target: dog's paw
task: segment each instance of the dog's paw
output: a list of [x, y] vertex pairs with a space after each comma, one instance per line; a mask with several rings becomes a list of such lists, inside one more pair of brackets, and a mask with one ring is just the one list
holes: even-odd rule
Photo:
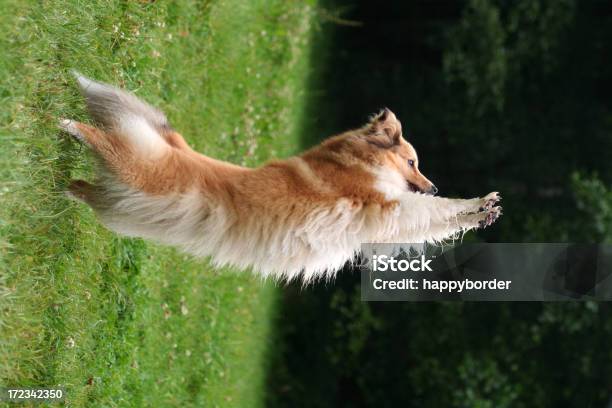
[[68, 119], [60, 119], [58, 126], [61, 130], [69, 134], [82, 143], [87, 143], [84, 136], [79, 130], [77, 124], [78, 122]]
[[478, 224], [479, 228], [485, 228], [493, 224], [502, 214], [502, 207], [497, 206], [488, 209], [481, 214], [481, 218]]
[[480, 211], [486, 211], [492, 209], [500, 200], [501, 202], [501, 197], [499, 193], [497, 192], [492, 192], [487, 195], [481, 199], [482, 201], [482, 206], [480, 207]]

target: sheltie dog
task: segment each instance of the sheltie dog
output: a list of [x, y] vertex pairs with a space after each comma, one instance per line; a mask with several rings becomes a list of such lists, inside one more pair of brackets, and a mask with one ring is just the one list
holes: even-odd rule
[[242, 167], [202, 155], [191, 149], [180, 134], [173, 130], [163, 113], [130, 93], [76, 74], [77, 80], [91, 116], [98, 127], [65, 119], [60, 121], [60, 128], [91, 148], [102, 164], [94, 184], [81, 180], [71, 181], [68, 194], [92, 207], [108, 228], [122, 235], [140, 237], [175, 246], [197, 256], [209, 256], [216, 265], [230, 265], [287, 280], [301, 278], [304, 282], [331, 277], [359, 252], [361, 243], [373, 242], [435, 243], [456, 237], [466, 231], [491, 225], [501, 215], [500, 196], [495, 191], [482, 198], [458, 199], [435, 197], [437, 189], [420, 171], [416, 150], [403, 138], [401, 123], [390, 110], [385, 109], [375, 115], [363, 127], [334, 136], [298, 156], [283, 160], [274, 160], [256, 169]]

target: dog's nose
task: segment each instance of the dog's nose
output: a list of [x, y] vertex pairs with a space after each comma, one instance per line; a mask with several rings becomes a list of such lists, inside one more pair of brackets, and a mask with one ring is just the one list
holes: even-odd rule
[[429, 191], [430, 194], [433, 195], [437, 194], [438, 190], [438, 188], [434, 185], [432, 183], [432, 185]]

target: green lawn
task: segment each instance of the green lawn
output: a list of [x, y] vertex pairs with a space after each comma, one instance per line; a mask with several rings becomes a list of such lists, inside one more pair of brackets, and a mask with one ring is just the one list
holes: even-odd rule
[[201, 152], [237, 163], [254, 165], [274, 156], [285, 156], [296, 149], [303, 108], [310, 33], [314, 18], [314, 2], [273, 0], [149, 1], [62, 1], [4, 0], [0, 6], [0, 175], [0, 386], [65, 386], [70, 406], [122, 407], [131, 406], [262, 406], [272, 317], [277, 299], [275, 285], [244, 273], [210, 268], [205, 262], [144, 241], [119, 238], [103, 228], [87, 207], [68, 200], [62, 192], [70, 178], [92, 176], [91, 158], [88, 151], [57, 131], [57, 119], [65, 117], [88, 121], [83, 102], [68, 71], [74, 69], [94, 78], [123, 86], [165, 110], [172, 124]]

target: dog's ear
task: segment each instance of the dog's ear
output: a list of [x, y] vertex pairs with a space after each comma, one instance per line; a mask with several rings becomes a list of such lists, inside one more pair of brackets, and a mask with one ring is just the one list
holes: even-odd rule
[[385, 108], [380, 112], [373, 116], [369, 124], [370, 130], [367, 141], [382, 148], [389, 148], [399, 144], [402, 136], [402, 129], [400, 121], [398, 120], [393, 112], [387, 108]]

